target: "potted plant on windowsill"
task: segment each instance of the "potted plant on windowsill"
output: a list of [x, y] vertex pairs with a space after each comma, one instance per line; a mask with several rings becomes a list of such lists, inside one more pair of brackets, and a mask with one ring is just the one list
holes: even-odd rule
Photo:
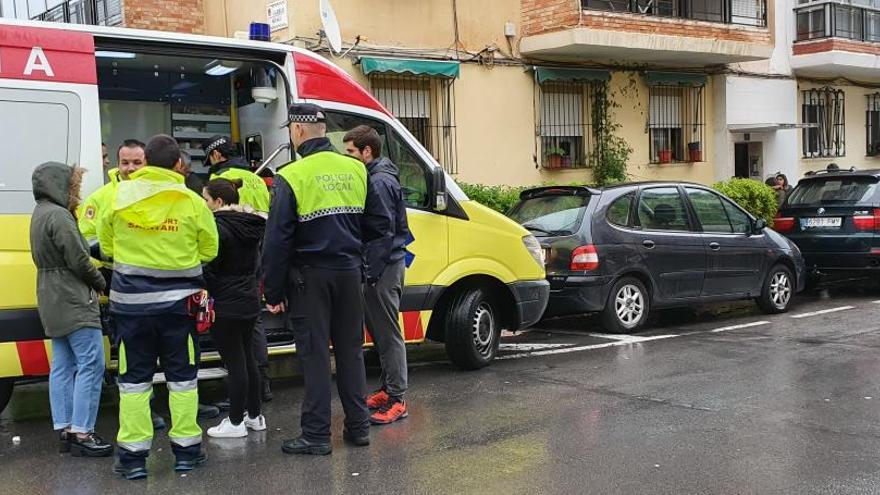
[[688, 143], [689, 161], [692, 162], [702, 162], [702, 157], [701, 142], [697, 141], [698, 142], [692, 142]]
[[546, 168], [551, 169], [557, 169], [562, 168], [563, 164], [563, 160], [566, 155], [566, 151], [562, 148], [558, 147], [551, 147], [546, 150], [547, 161], [546, 162]]
[[672, 160], [672, 149], [662, 149], [658, 151], [658, 162], [662, 164], [670, 163]]

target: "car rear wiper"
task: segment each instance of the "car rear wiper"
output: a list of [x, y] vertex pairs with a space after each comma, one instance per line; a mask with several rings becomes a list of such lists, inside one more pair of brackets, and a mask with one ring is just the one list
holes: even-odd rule
[[537, 226], [526, 223], [521, 225], [528, 230], [550, 235], [551, 236], [570, 235], [570, 232], [564, 231], [550, 231]]

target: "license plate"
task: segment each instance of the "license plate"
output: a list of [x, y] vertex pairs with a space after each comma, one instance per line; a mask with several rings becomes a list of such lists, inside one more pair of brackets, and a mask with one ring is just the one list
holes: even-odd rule
[[801, 226], [806, 229], [813, 228], [840, 228], [843, 219], [839, 217], [825, 217], [821, 218], [801, 218]]

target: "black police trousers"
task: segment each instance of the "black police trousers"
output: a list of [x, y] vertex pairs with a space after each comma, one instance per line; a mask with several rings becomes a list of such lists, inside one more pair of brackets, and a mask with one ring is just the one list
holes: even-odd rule
[[355, 436], [367, 436], [369, 427], [369, 411], [365, 403], [366, 386], [362, 347], [364, 342], [363, 324], [364, 318], [361, 270], [333, 270], [310, 267], [297, 267], [292, 270], [289, 299], [290, 319], [298, 356], [303, 368], [305, 394], [301, 407], [301, 426], [303, 437], [312, 442], [327, 442], [330, 438], [331, 410], [331, 384], [330, 351], [331, 341], [336, 362], [337, 389], [345, 415], [345, 428]]

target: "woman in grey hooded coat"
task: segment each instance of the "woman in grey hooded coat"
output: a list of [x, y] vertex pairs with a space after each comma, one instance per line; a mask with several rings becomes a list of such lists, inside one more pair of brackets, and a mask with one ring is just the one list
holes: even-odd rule
[[97, 294], [106, 289], [104, 279], [90, 260], [88, 246], [78, 230], [75, 212], [79, 203], [83, 169], [49, 161], [37, 167], [32, 176], [32, 188], [36, 203], [30, 226], [30, 240], [32, 256], [37, 269], [37, 297], [39, 314], [46, 335], [52, 339], [52, 361], [49, 381], [51, 409], [54, 427], [60, 434], [62, 452], [71, 452], [74, 456], [103, 457], [111, 455], [113, 447], [94, 434], [104, 371], [104, 351]]

